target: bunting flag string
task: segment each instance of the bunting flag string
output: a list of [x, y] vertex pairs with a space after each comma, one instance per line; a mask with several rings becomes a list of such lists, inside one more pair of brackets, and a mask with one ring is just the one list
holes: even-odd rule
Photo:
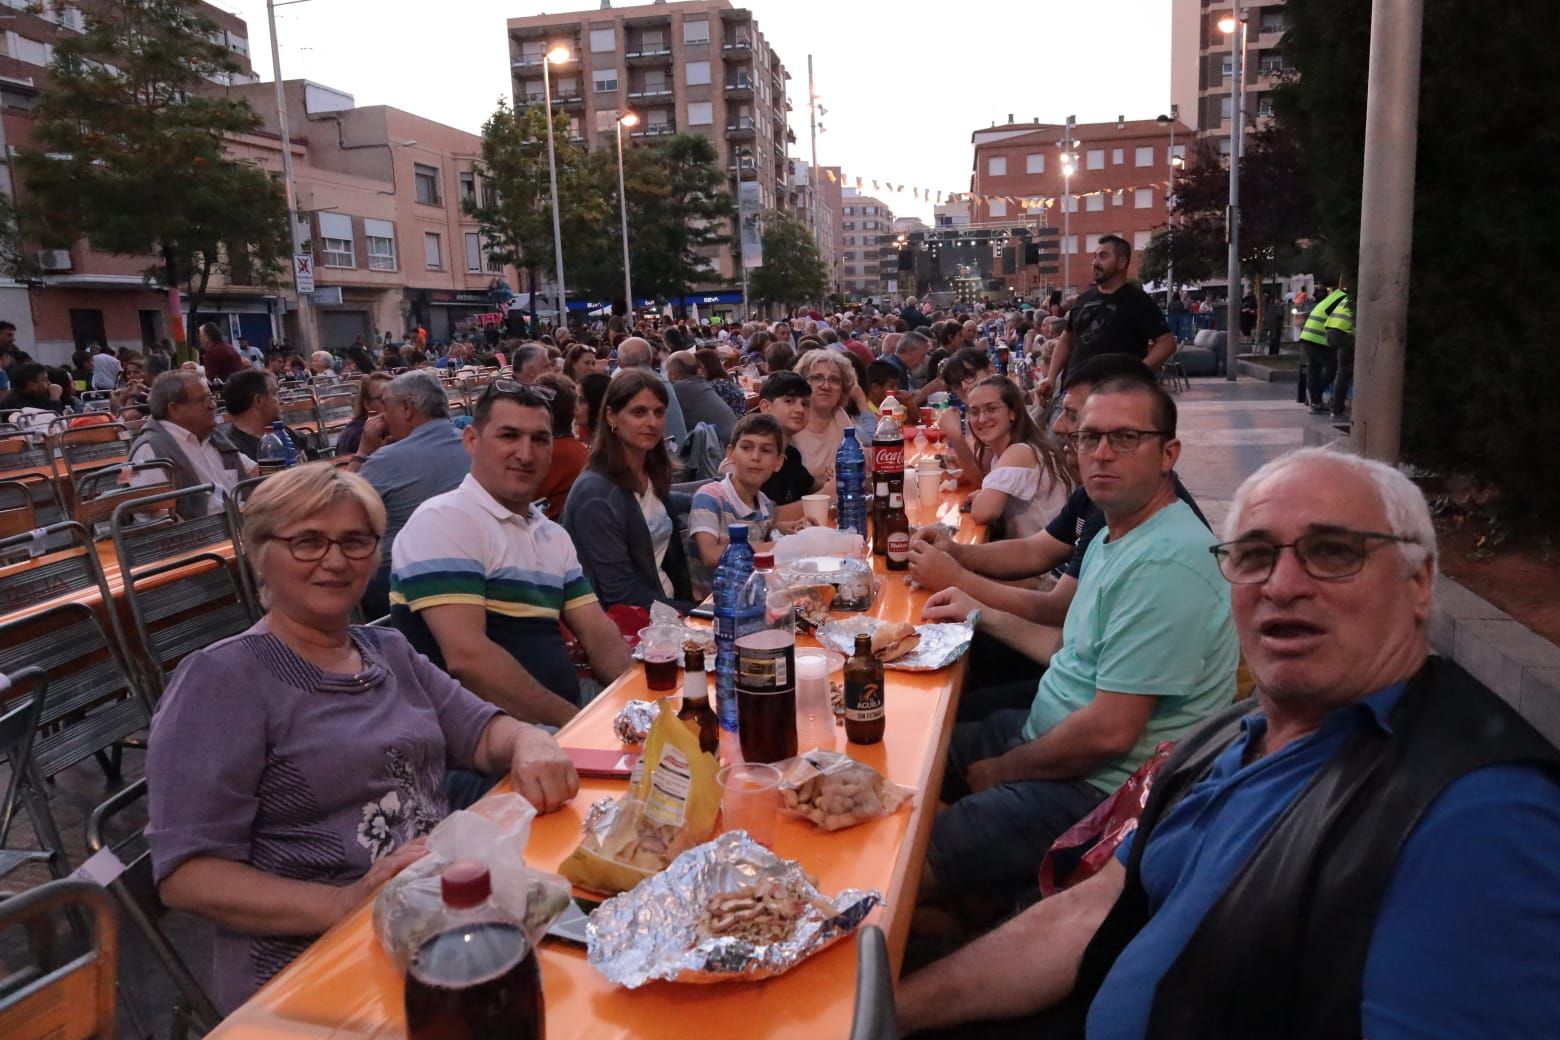
[[1084, 199], [1111, 196], [1113, 206], [1125, 205], [1126, 195], [1146, 188], [1168, 193], [1171, 183], [1167, 180], [1158, 180], [1138, 185], [1069, 192], [1061, 195], [1008, 195], [938, 190], [901, 184], [857, 176], [849, 176], [826, 168], [823, 172], [830, 183], [844, 186], [852, 182], [856, 190], [863, 191], [869, 182], [874, 191], [903, 194], [907, 191], [918, 201], [933, 201], [937, 204], [961, 202], [987, 204], [998, 202], [1020, 209], [1052, 209], [1068, 196], [1076, 200], [1074, 212], [1081, 210]]

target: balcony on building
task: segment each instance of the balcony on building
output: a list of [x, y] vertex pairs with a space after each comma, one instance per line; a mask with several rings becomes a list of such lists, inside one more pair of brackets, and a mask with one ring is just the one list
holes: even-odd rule
[[754, 35], [751, 12], [741, 9], [732, 9], [721, 12], [723, 26], [722, 45], [723, 51], [752, 51]]
[[669, 98], [673, 95], [673, 70], [669, 65], [661, 69], [648, 69], [631, 75], [629, 82], [629, 91], [627, 96], [630, 101], [642, 101]]
[[664, 63], [672, 56], [671, 35], [668, 22], [666, 25], [627, 26], [627, 32], [625, 57], [629, 65], [637, 65], [651, 63]]
[[635, 138], [653, 138], [676, 133], [675, 121], [669, 117], [663, 117], [647, 116], [645, 121], [631, 131], [631, 136]]
[[539, 27], [533, 30], [515, 30], [511, 37], [515, 45], [511, 47], [511, 66], [513, 70], [525, 70], [533, 74], [539, 74], [547, 53], [553, 48], [561, 46], [568, 50], [570, 57], [565, 62], [554, 64], [554, 71], [579, 68], [581, 46], [573, 29], [566, 33]]
[[724, 85], [724, 94], [727, 99], [747, 99], [753, 97], [753, 83], [744, 67], [734, 73], [728, 73]]
[[756, 121], [750, 116], [744, 114], [728, 120], [725, 130], [727, 139], [734, 140], [750, 140], [756, 138]]

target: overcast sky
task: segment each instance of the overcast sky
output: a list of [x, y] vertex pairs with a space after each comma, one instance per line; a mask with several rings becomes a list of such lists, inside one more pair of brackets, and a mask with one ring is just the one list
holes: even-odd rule
[[[1058, 122], [1071, 113], [1082, 122], [1151, 117], [1169, 110], [1171, 0], [964, 0], [952, 3], [889, 3], [884, 0], [746, 0], [762, 31], [790, 73], [791, 125], [798, 138], [791, 155], [808, 160], [807, 57], [811, 52], [825, 131], [818, 136], [818, 162], [842, 167], [849, 176], [905, 185], [903, 195], [882, 194], [896, 215], [931, 216], [931, 204], [912, 198], [910, 186], [946, 192], [970, 190], [971, 132], [1008, 119]], [[309, 79], [352, 93], [359, 105], [388, 104], [474, 133], [511, 87], [504, 30], [507, 17], [598, 8], [599, 0], [441, 0], [307, 0], [277, 8], [283, 77]], [[264, 0], [213, 0], [247, 20], [256, 75], [272, 79]]]

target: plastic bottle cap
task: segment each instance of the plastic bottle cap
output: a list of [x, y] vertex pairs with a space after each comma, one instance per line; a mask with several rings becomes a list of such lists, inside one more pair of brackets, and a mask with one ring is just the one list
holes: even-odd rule
[[754, 565], [755, 569], [772, 569], [774, 566], [774, 557], [772, 553], [756, 553], [754, 557]]
[[444, 871], [441, 878], [441, 895], [446, 906], [459, 909], [476, 906], [486, 900], [491, 894], [491, 883], [488, 868], [480, 862], [469, 860], [452, 862]]
[[749, 533], [748, 525], [744, 523], [732, 523], [728, 525], [728, 535], [731, 541], [747, 541]]

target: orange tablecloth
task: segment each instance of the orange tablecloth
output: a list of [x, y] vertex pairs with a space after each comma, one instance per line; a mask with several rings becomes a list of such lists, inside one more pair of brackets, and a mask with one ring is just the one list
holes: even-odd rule
[[[709, 1038], [731, 1036], [816, 1040], [846, 1037], [854, 1007], [855, 955], [853, 942], [842, 942], [783, 976], [761, 982], [699, 986], [652, 983], [632, 992], [610, 984], [587, 963], [584, 951], [549, 940], [540, 949], [549, 1038]], [[829, 835], [800, 820], [781, 818], [775, 852], [800, 861], [827, 894], [849, 887], [879, 889], [889, 902], [874, 918], [885, 927], [896, 962], [903, 951], [965, 665], [961, 662], [937, 673], [887, 672], [887, 730], [882, 744], [864, 747], [848, 744], [838, 728], [835, 746], [920, 792], [912, 811]], [[210, 1035], [223, 1038], [340, 1037], [404, 1036], [403, 981], [373, 935], [367, 905], [338, 924]], [[526, 859], [532, 866], [554, 870], [578, 843], [583, 815], [593, 801], [622, 794], [624, 781], [586, 779], [571, 805], [534, 823]], [[571, 747], [618, 748], [610, 723], [623, 702], [648, 696], [641, 669], [635, 668], [615, 683], [559, 733], [559, 742]], [[872, 612], [884, 618], [918, 620], [927, 593], [909, 588], [898, 572], [885, 575], [884, 590]], [[964, 516], [960, 541], [977, 539], [980, 530]]]

